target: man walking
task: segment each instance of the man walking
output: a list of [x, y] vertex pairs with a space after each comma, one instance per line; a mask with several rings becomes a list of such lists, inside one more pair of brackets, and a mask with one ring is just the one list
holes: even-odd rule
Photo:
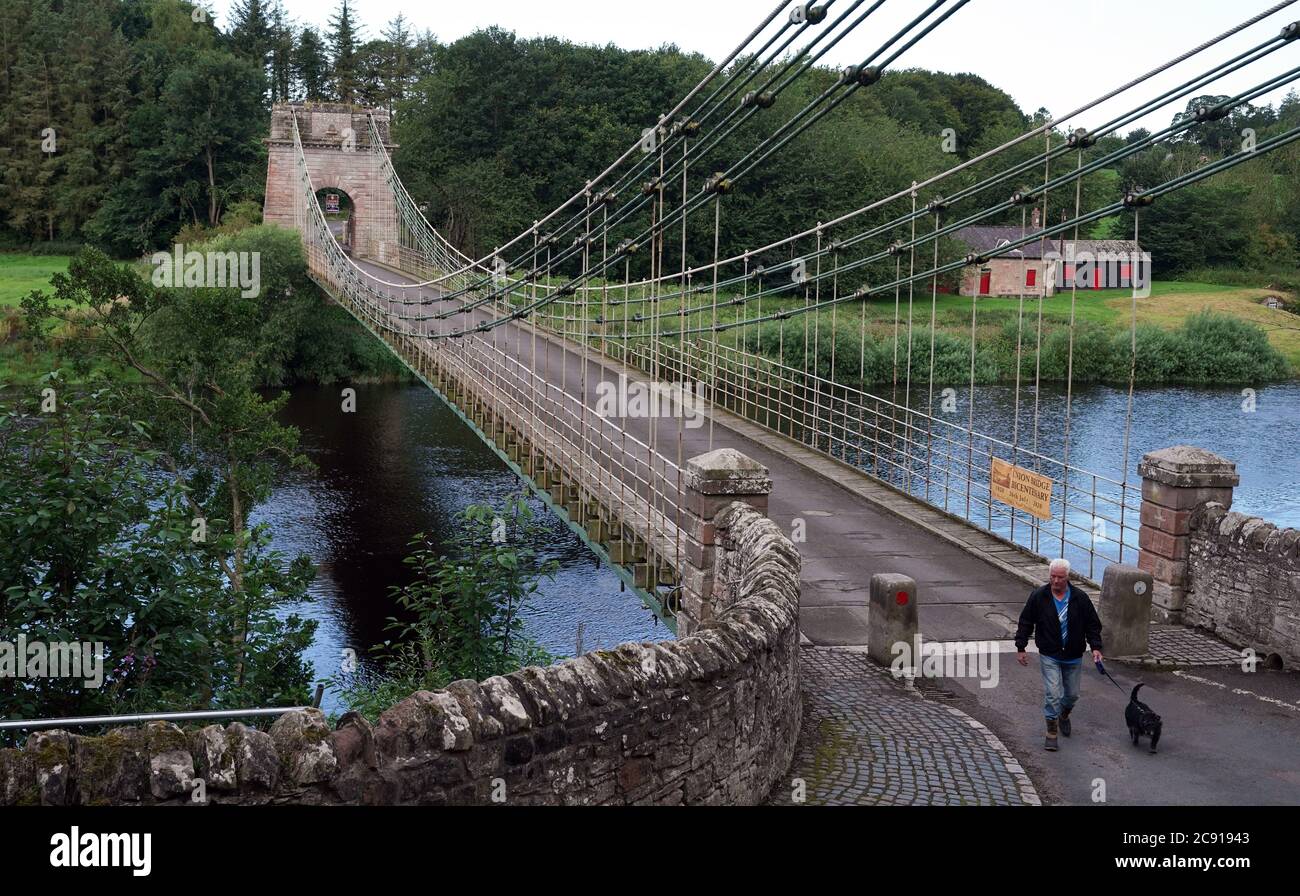
[[1069, 738], [1071, 732], [1070, 714], [1079, 697], [1079, 686], [1085, 638], [1091, 648], [1094, 662], [1102, 662], [1101, 622], [1088, 595], [1069, 583], [1069, 562], [1063, 559], [1052, 560], [1049, 569], [1049, 583], [1032, 592], [1020, 616], [1015, 641], [1020, 665], [1028, 666], [1026, 649], [1031, 633], [1039, 652], [1045, 693], [1044, 707], [1046, 723], [1045, 750], [1058, 750], [1058, 732]]

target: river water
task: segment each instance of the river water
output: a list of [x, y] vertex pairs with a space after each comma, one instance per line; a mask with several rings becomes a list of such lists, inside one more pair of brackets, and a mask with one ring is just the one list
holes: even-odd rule
[[[355, 413], [343, 413], [341, 388], [298, 387], [292, 393], [282, 419], [301, 430], [303, 448], [318, 467], [314, 474], [294, 474], [281, 483], [255, 520], [271, 523], [278, 548], [288, 553], [306, 552], [320, 566], [310, 602], [292, 609], [320, 623], [309, 657], [319, 678], [337, 673], [345, 648], [354, 649], [364, 664], [368, 647], [386, 639], [385, 622], [395, 611], [388, 587], [407, 580], [403, 561], [411, 535], [424, 531], [441, 543], [452, 530], [456, 514], [471, 503], [497, 502], [522, 489], [515, 475], [440, 400], [420, 384], [357, 386]], [[1300, 454], [1293, 435], [1300, 418], [1300, 382], [1258, 388], [1252, 406], [1240, 389], [1160, 388], [1135, 393], [1127, 466], [1129, 483], [1138, 483], [1136, 465], [1146, 451], [1179, 444], [1196, 444], [1237, 462], [1241, 480], [1233, 509], [1265, 517], [1280, 525], [1300, 527]], [[601, 568], [579, 538], [534, 499], [535, 510], [549, 527], [536, 549], [561, 563], [556, 580], [545, 583], [526, 617], [528, 633], [557, 656], [573, 655], [580, 622], [585, 649], [671, 636], [609, 568]], [[1070, 399], [1070, 463], [1117, 481], [1124, 480], [1123, 437], [1129, 396], [1125, 390], [1091, 386], [1075, 390]], [[975, 389], [975, 430], [1024, 446], [1032, 443], [1034, 394], [1024, 389], [1020, 396], [1020, 431], [1013, 432], [1017, 399], [1011, 386], [988, 386]], [[1038, 397], [1039, 451], [1048, 457], [1062, 458], [1066, 395], [1046, 386]], [[960, 390], [952, 422], [966, 424], [971, 396]], [[923, 409], [929, 396], [914, 391], [911, 406]], [[1006, 534], [1007, 517], [999, 516], [993, 526]], [[325, 708], [340, 709], [331, 694]]]
[[[384, 627], [396, 609], [388, 587], [410, 580], [403, 562], [411, 535], [423, 532], [442, 544], [455, 529], [455, 516], [471, 503], [497, 503], [522, 490], [517, 476], [439, 399], [422, 385], [357, 386], [355, 413], [342, 412], [341, 388], [295, 387], [281, 419], [301, 431], [301, 446], [317, 467], [316, 472], [290, 475], [258, 511], [254, 521], [270, 523], [277, 548], [289, 555], [306, 552], [320, 568], [307, 603], [287, 608], [319, 623], [315, 642], [308, 655], [318, 679], [338, 673], [345, 649], [353, 649], [362, 665], [370, 665], [367, 649], [391, 636]], [[554, 581], [545, 581], [526, 617], [526, 632], [557, 657], [574, 654], [580, 622], [584, 649], [611, 647], [628, 641], [659, 640], [673, 636], [607, 566], [597, 568], [595, 555], [536, 498], [532, 509], [548, 528], [535, 549], [560, 563]], [[326, 694], [326, 711], [340, 710], [334, 695]]]

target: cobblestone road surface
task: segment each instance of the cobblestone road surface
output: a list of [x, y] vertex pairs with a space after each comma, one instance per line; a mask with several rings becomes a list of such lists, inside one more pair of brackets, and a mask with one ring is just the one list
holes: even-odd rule
[[804, 724], [788, 787], [774, 787], [771, 803], [787, 805], [798, 801], [802, 782], [806, 805], [1039, 805], [1037, 793], [1021, 766], [990, 730], [964, 713], [893, 679], [889, 672], [874, 665], [860, 649], [804, 646], [801, 652], [804, 700]]

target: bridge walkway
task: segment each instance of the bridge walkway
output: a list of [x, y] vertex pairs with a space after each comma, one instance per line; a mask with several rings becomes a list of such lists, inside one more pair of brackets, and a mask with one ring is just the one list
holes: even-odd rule
[[[713, 447], [733, 447], [769, 467], [774, 483], [767, 513], [789, 532], [796, 517], [806, 523], [800, 625], [809, 642], [805, 657], [807, 716], [814, 724], [805, 731], [792, 775], [810, 776], [810, 802], [886, 803], [891, 802], [1092, 802], [1098, 778], [1109, 782], [1108, 801], [1117, 803], [1300, 802], [1291, 746], [1300, 727], [1300, 678], [1291, 674], [1252, 678], [1228, 668], [1184, 673], [1111, 665], [1120, 681], [1148, 680], [1172, 726], [1159, 758], [1131, 746], [1122, 725], [1124, 695], [1094, 674], [1085, 679], [1075, 735], [1056, 755], [1041, 751], [1041, 684], [1035, 656], [1027, 669], [1017, 666], [1008, 639], [1031, 583], [1046, 579], [1042, 561], [894, 491], [864, 473], [725, 411], [713, 408]], [[867, 583], [874, 572], [904, 573], [917, 580], [921, 629], [927, 640], [1000, 640], [999, 687], [983, 688], [972, 678], [921, 683], [926, 705], [892, 692], [857, 647], [866, 643]], [[537, 374], [575, 399], [582, 395], [583, 352], [556, 336], [537, 332]], [[494, 331], [495, 348], [521, 365], [534, 365], [532, 327], [513, 323]], [[626, 375], [634, 383], [648, 380], [644, 373], [588, 352], [585, 403], [594, 409], [597, 383]], [[710, 450], [708, 425], [680, 431], [682, 459]], [[880, 788], [896, 777], [898, 752], [905, 752], [912, 789]], [[612, 421], [637, 438], [648, 442], [650, 421], [641, 418]], [[1233, 761], [1243, 725], [1248, 729], [1250, 762]], [[855, 695], [868, 692], [884, 694], [866, 711]], [[378, 278], [400, 279], [389, 269], [366, 265]], [[671, 420], [671, 440], [660, 445], [676, 453], [677, 424]], [[677, 458], [656, 459], [665, 472]], [[894, 746], [881, 754], [882, 737]]]
[[[768, 467], [774, 482], [767, 514], [790, 534], [796, 519], [802, 520], [806, 540], [798, 545], [804, 560], [800, 623], [807, 639], [818, 645], [865, 645], [869, 577], [876, 572], [902, 573], [917, 580], [921, 629], [928, 640], [1009, 639], [1032, 581], [1046, 581], [1045, 563], [882, 484], [850, 466], [720, 408], [712, 408], [712, 446], [709, 425], [680, 429], [682, 461], [713, 448], [732, 447]], [[581, 348], [539, 330], [535, 361], [532, 326], [514, 322], [492, 331], [494, 348], [526, 366], [534, 366], [538, 375], [575, 398], [582, 397], [584, 355]], [[595, 409], [599, 382], [617, 382], [621, 374], [631, 382], [648, 382], [645, 373], [589, 351], [586, 357], [586, 407]], [[648, 444], [652, 422], [660, 428], [658, 447], [668, 465], [677, 463], [677, 421], [619, 417], [612, 422]], [[415, 282], [384, 267], [362, 261], [362, 265], [380, 279]], [[458, 328], [489, 319], [482, 311], [452, 318]], [[409, 313], [414, 306], [389, 305], [393, 314]], [[455, 306], [450, 302], [427, 306], [444, 311]], [[639, 455], [629, 465], [645, 462]]]

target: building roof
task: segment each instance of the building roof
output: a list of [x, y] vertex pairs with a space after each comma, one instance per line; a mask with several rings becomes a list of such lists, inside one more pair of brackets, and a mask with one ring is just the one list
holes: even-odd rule
[[[1045, 240], [1037, 239], [1005, 255], [1016, 259], [1022, 252], [1024, 258], [1039, 259], [1045, 253], [1057, 252], [1066, 257], [1083, 252], [1102, 253], [1129, 253], [1141, 251], [1138, 243], [1131, 240], [1080, 240], [1049, 238]], [[1033, 233], [1031, 229], [1023, 229], [1018, 226], [990, 226], [977, 225], [965, 227], [954, 233], [955, 237], [969, 246], [972, 251], [983, 256], [1008, 243], [1017, 241]]]

